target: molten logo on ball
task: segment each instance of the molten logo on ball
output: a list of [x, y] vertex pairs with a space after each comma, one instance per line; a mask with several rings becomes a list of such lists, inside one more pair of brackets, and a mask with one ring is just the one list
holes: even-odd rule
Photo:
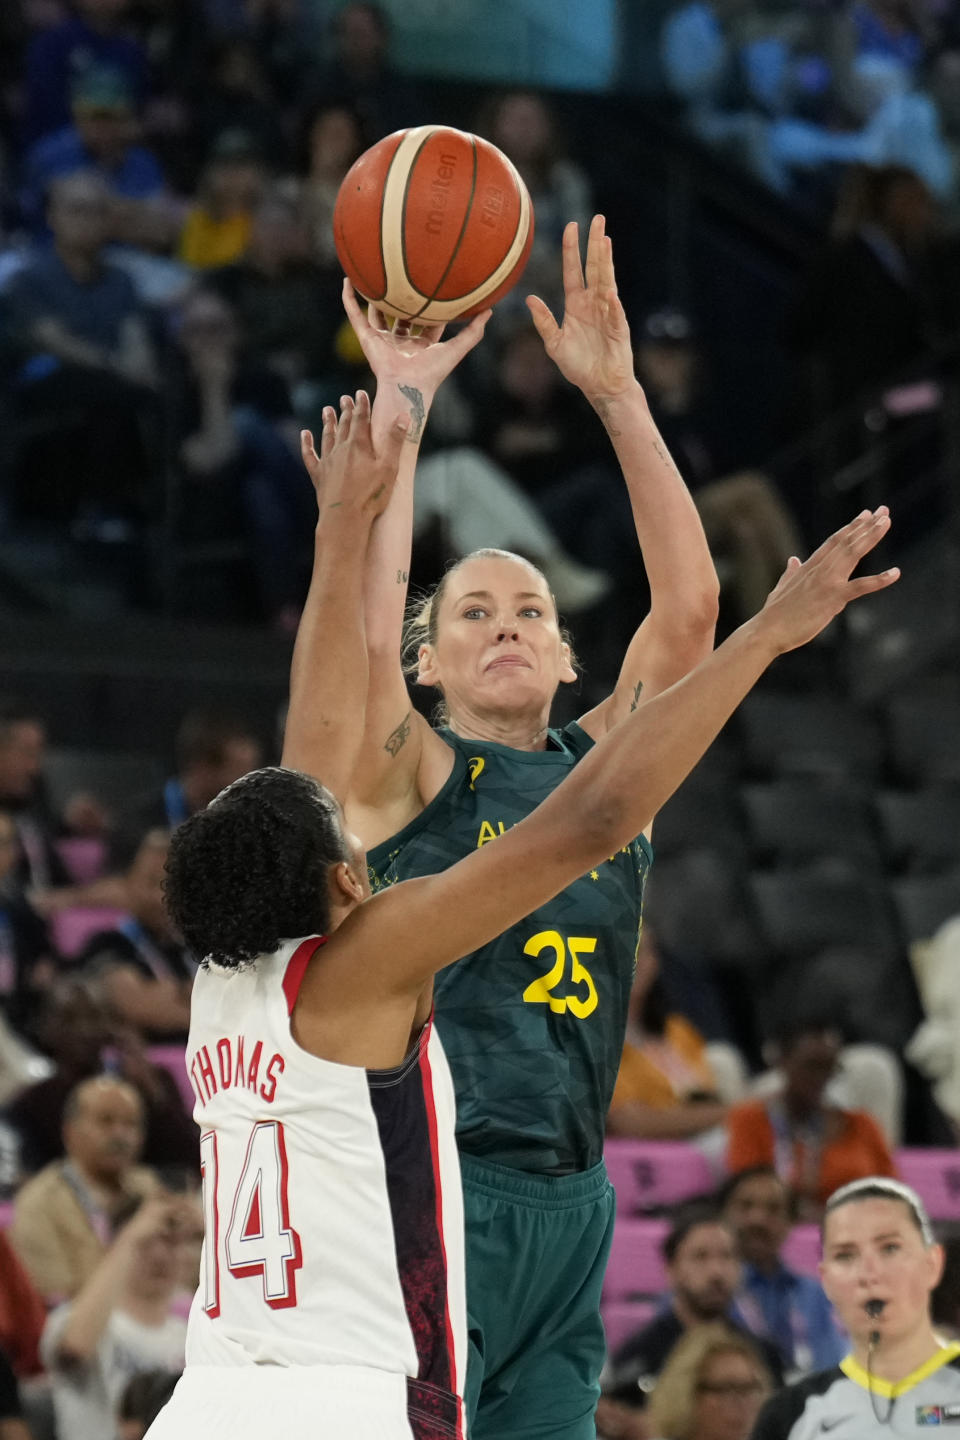
[[533, 213], [529, 195], [516, 168], [498, 149], [480, 137], [446, 127], [421, 126], [386, 137], [357, 160], [340, 187], [334, 214], [334, 237], [341, 264], [358, 293], [389, 315], [435, 323], [466, 317], [497, 303], [519, 280], [533, 240]]
[[433, 183], [433, 208], [428, 214], [427, 230], [429, 234], [439, 236], [441, 232], [445, 210], [448, 198], [448, 192], [455, 173], [456, 155], [452, 153], [440, 156], [440, 165]]

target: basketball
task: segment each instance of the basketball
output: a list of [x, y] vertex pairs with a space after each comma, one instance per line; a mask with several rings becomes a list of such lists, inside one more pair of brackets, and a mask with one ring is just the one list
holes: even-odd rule
[[527, 260], [534, 233], [533, 210], [528, 191], [516, 168], [500, 150], [480, 137], [451, 128], [431, 125], [402, 130], [385, 138], [361, 155], [343, 179], [336, 201], [333, 224], [336, 250], [345, 273], [359, 294], [389, 316], [434, 323], [469, 317], [501, 300], [519, 279]]

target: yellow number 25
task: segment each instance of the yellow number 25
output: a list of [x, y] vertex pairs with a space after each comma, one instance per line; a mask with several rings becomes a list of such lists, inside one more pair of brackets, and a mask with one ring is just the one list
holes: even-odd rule
[[[568, 1012], [583, 1020], [597, 1008], [598, 996], [593, 977], [581, 961], [581, 955], [594, 953], [597, 943], [597, 938], [569, 936], [565, 941], [558, 931], [548, 930], [534, 935], [524, 947], [524, 954], [536, 957], [545, 951], [554, 951], [555, 962], [549, 971], [532, 982], [523, 992], [523, 1001], [535, 1004], [547, 1004], [553, 1012], [561, 1014]], [[568, 950], [571, 963], [568, 984], [585, 988], [585, 992], [558, 994], [553, 993], [564, 983]]]

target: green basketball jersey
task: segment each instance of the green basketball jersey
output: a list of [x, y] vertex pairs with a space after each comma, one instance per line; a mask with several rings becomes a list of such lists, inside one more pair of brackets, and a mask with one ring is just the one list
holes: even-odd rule
[[[646, 840], [641, 836], [486, 946], [438, 974], [435, 984], [437, 1024], [455, 1081], [460, 1149], [478, 1158], [524, 1170], [561, 1175], [588, 1168], [601, 1159], [606, 1115], [619, 1067], [639, 933], [644, 884], [652, 857]], [[594, 742], [573, 723], [561, 731], [550, 731], [546, 750], [528, 753], [495, 743], [467, 741], [446, 730], [440, 733], [454, 751], [453, 772], [442, 790], [415, 820], [368, 855], [372, 889], [442, 870], [516, 825], [558, 786]]]

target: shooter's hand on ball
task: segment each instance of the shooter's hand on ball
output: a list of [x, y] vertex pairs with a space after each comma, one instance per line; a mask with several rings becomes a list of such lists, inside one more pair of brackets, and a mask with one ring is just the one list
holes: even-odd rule
[[588, 236], [585, 273], [581, 264], [577, 222], [570, 222], [564, 229], [562, 255], [565, 302], [562, 325], [558, 325], [547, 305], [537, 295], [527, 297], [528, 308], [547, 351], [566, 379], [580, 388], [590, 402], [595, 405], [641, 388], [634, 375], [634, 361], [628, 322], [617, 292], [610, 237], [606, 236], [604, 216], [594, 216]]
[[893, 568], [877, 574], [850, 579], [858, 563], [884, 538], [889, 529], [890, 517], [886, 506], [871, 512], [866, 510], [824, 542], [803, 564], [794, 556], [759, 615], [747, 624], [762, 629], [779, 654], [794, 649], [813, 639], [851, 600], [887, 588], [899, 579], [899, 569]]
[[[418, 325], [399, 320], [393, 323], [372, 304], [364, 311], [349, 280], [345, 278], [343, 286], [343, 304], [368, 363], [378, 382], [378, 403], [383, 389], [402, 386], [418, 391], [427, 409], [441, 383], [480, 340], [492, 312], [488, 310], [481, 312], [453, 337], [441, 343], [444, 325]], [[412, 426], [410, 439], [419, 439]], [[399, 401], [397, 408], [407, 410]]]

